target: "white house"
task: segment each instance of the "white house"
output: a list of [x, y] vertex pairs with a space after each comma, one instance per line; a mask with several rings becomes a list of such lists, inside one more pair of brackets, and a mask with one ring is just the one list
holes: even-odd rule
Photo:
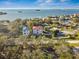
[[23, 26], [23, 30], [22, 28], [23, 34], [24, 36], [28, 36], [30, 33], [29, 28], [27, 26]]

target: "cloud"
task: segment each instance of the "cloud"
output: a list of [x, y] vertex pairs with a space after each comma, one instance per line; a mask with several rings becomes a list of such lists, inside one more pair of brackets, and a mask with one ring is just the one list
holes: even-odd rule
[[51, 3], [53, 1], [51, 0], [47, 0], [46, 3]]
[[0, 3], [0, 8], [8, 8], [17, 7], [19, 5], [16, 3], [11, 1], [15, 1], [13, 0], [5, 0], [1, 2]]
[[60, 0], [60, 2], [65, 2], [63, 3], [67, 2], [70, 2], [70, 0]]
[[50, 6], [48, 7], [53, 6], [57, 6], [62, 5], [62, 6], [67, 4], [70, 3], [71, 0], [37, 0], [38, 5], [42, 7], [45, 6]]
[[75, 0], [0, 0], [0, 8], [3, 7], [9, 7], [11, 8], [16, 7], [17, 8], [22, 7], [20, 8], [24, 7], [22, 8], [26, 7], [24, 8], [30, 8], [28, 7], [33, 8], [66, 8], [64, 7], [68, 8], [72, 7], [79, 8], [79, 1]]
[[11, 2], [7, 1], [3, 3], [6, 5], [11, 5], [13, 3]]
[[53, 0], [39, 0], [36, 2], [40, 5], [38, 6], [43, 6], [52, 4]]
[[60, 0], [60, 2], [66, 2], [68, 0]]
[[38, 2], [49, 3], [53, 1], [54, 0], [38, 0]]

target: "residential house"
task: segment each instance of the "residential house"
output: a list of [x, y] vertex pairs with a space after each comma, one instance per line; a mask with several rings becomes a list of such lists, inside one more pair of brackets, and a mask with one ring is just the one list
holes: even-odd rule
[[32, 28], [33, 31], [33, 35], [39, 36], [40, 35], [43, 33], [43, 26], [39, 25], [34, 25]]
[[49, 17], [52, 21], [53, 22], [58, 22], [59, 21], [59, 17], [55, 16], [49, 16], [48, 19]]
[[28, 26], [25, 26], [24, 24], [22, 31], [24, 36], [29, 36], [30, 32]]

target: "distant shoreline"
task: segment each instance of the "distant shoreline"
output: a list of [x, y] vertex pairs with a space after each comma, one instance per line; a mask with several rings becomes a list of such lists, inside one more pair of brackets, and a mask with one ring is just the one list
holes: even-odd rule
[[[1, 12], [6, 12], [8, 14], [4, 15], [0, 15], [0, 20], [14, 20], [18, 18], [25, 19], [39, 18], [43, 18], [49, 16], [59, 16], [66, 15], [79, 14], [79, 9], [65, 9], [67, 10], [63, 9], [0, 9]], [[36, 10], [40, 10], [40, 12], [34, 11]], [[20, 13], [18, 13], [18, 11], [23, 11]]]
[[[42, 10], [45, 9], [43, 10], [48, 9], [56, 10], [58, 9], [48, 8], [0, 8], [1, 9], [5, 10], [3, 9], [7, 10], [5, 9], [14, 9], [15, 10], [20, 9], [24, 10], [25, 9], [34, 9], [34, 10], [38, 9]], [[61, 8], [57, 10], [68, 10], [73, 8], [65, 9]], [[78, 11], [79, 8], [74, 8], [72, 9], [77, 9]]]

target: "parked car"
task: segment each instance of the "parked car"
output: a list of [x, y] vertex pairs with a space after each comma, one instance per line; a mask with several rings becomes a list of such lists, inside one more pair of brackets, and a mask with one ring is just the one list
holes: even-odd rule
[[43, 31], [43, 35], [44, 33], [45, 37], [50, 38], [52, 38], [52, 33], [47, 31]]
[[55, 30], [54, 33], [54, 37], [59, 37], [64, 36], [66, 35], [62, 32], [58, 30]]

